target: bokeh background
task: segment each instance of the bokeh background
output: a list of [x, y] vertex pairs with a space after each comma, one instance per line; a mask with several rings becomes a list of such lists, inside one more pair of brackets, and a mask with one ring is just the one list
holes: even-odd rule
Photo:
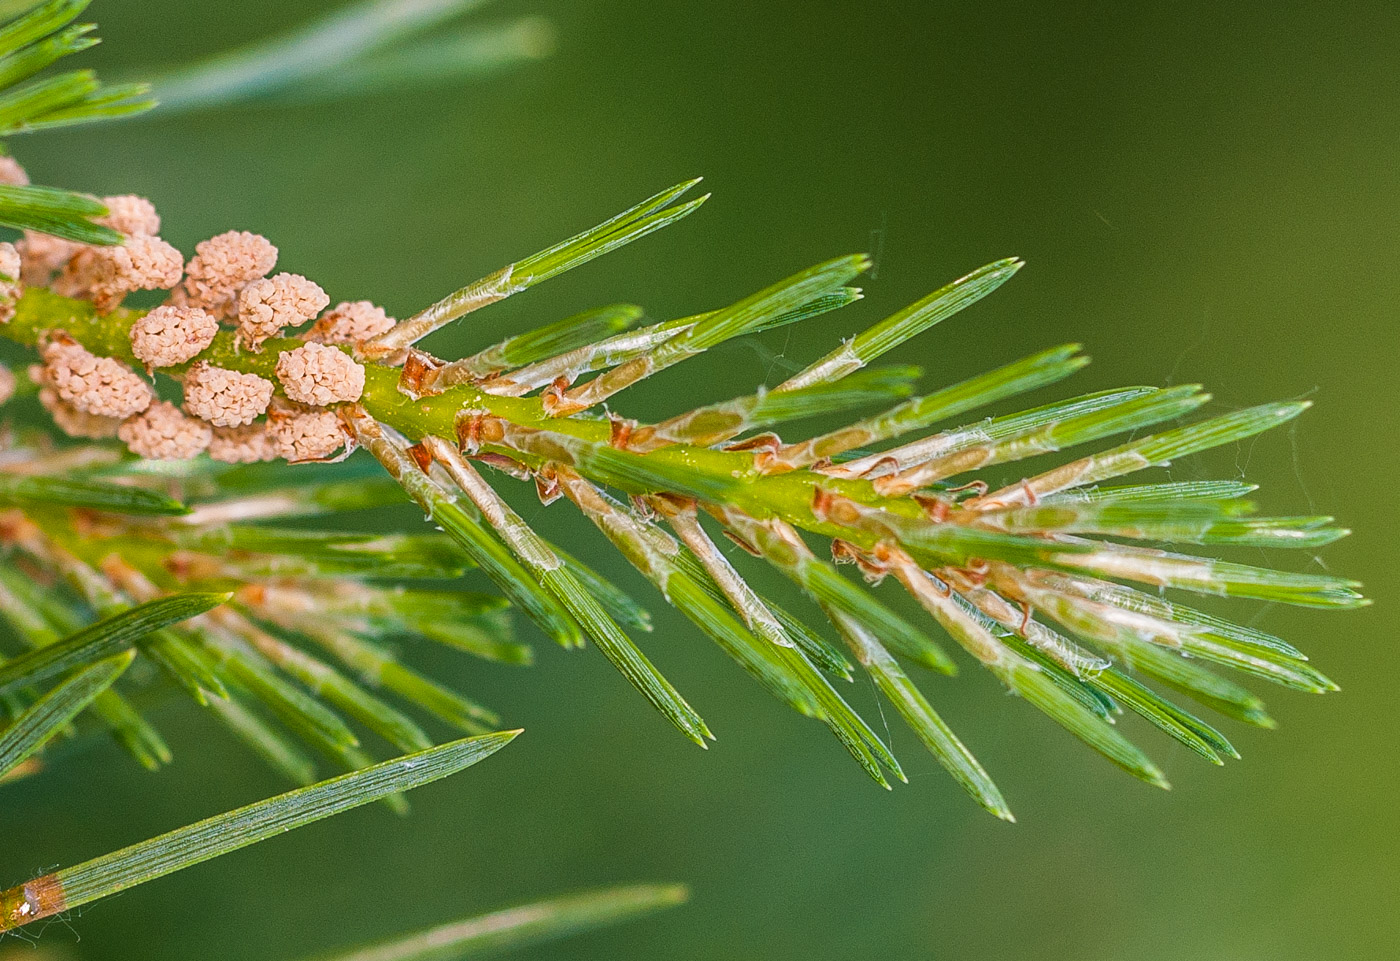
[[[870, 784], [821, 727], [784, 711], [661, 603], [647, 649], [719, 733], [708, 753], [679, 738], [596, 656], [540, 648], [534, 670], [507, 669], [428, 651], [414, 657], [528, 729], [514, 746], [475, 771], [416, 793], [411, 819], [365, 809], [105, 901], [42, 933], [41, 948], [92, 961], [289, 958], [533, 897], [610, 881], [686, 880], [695, 892], [689, 907], [532, 952], [541, 959], [1034, 959], [1038, 961], [1380, 959], [1400, 957], [1400, 770], [1395, 665], [1400, 407], [1395, 384], [1400, 242], [1400, 7], [1387, 3], [994, 3], [624, 0], [508, 0], [483, 15], [544, 14], [559, 31], [553, 58], [467, 84], [307, 107], [259, 106], [35, 137], [12, 145], [39, 182], [153, 197], [181, 249], [229, 227], [264, 231], [283, 249], [283, 265], [316, 278], [337, 298], [375, 298], [400, 315], [676, 181], [703, 173], [715, 198], [687, 222], [474, 317], [437, 341], [444, 353], [597, 304], [630, 299], [662, 318], [722, 305], [818, 259], [866, 248], [879, 261], [856, 308], [722, 350], [631, 392], [619, 406], [628, 414], [675, 414], [677, 394], [717, 400], [811, 360], [846, 335], [989, 259], [1020, 254], [1030, 265], [1002, 291], [899, 353], [944, 382], [1066, 340], [1085, 342], [1096, 361], [1075, 386], [1206, 382], [1220, 409], [1307, 395], [1318, 405], [1293, 428], [1174, 467], [1172, 477], [1250, 477], [1269, 510], [1333, 512], [1358, 533], [1319, 556], [1241, 557], [1359, 576], [1380, 603], [1350, 615], [1253, 608], [1235, 613], [1301, 643], [1344, 690], [1324, 698], [1266, 691], [1281, 729], [1269, 734], [1222, 722], [1246, 758], [1216, 770], [1130, 722], [1175, 784], [1159, 793], [1117, 772], [974, 670], [921, 684], [1002, 785], [1021, 823], [1007, 826], [981, 813], [890, 719], [911, 783], [887, 795]], [[178, 757], [163, 774], [146, 775], [108, 748], [3, 792], [0, 879], [11, 883], [278, 791], [283, 786], [191, 707], [174, 699], [157, 713]], [[157, 69], [264, 35], [334, 6], [327, 0], [100, 0], [91, 10], [107, 42], [90, 60], [110, 72]], [[516, 498], [533, 521], [640, 592], [647, 589], [565, 511]], [[879, 720], [867, 688], [851, 694]]]

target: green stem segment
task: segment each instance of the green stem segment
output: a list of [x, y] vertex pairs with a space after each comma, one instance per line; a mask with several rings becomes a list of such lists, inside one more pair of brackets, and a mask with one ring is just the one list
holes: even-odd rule
[[[882, 498], [868, 481], [829, 477], [806, 469], [767, 475], [757, 470], [752, 452], [716, 450], [679, 443], [646, 454], [647, 477], [610, 470], [605, 478], [583, 464], [575, 465], [592, 480], [614, 484], [638, 494], [700, 486], [707, 490], [726, 488], [726, 501], [757, 518], [778, 517], [799, 528], [830, 537], [851, 537], [850, 533], [815, 516], [811, 507], [813, 492], [818, 486], [860, 503], [880, 503], [884, 509], [913, 518], [922, 517], [922, 509], [909, 498]], [[400, 369], [371, 361], [366, 363], [366, 387], [360, 403], [373, 418], [417, 441], [429, 436], [455, 440], [462, 412], [477, 411], [524, 429], [548, 431], [576, 439], [591, 448], [609, 447], [610, 425], [604, 420], [548, 416], [539, 398], [498, 396], [471, 385], [457, 385], [433, 396], [414, 399], [399, 391]], [[38, 288], [24, 291], [12, 322], [0, 327], [0, 335], [32, 347], [49, 331], [62, 329], [90, 351], [140, 366], [130, 349], [129, 326], [145, 312], [121, 308], [100, 317], [90, 302], [68, 299]], [[214, 365], [275, 380], [275, 367], [279, 353], [302, 345], [300, 339], [269, 339], [259, 354], [237, 349], [232, 332], [224, 331], [199, 358]], [[520, 451], [498, 446], [496, 452], [519, 458]], [[636, 457], [627, 457], [632, 466], [641, 466]], [[167, 370], [177, 376], [182, 367]]]

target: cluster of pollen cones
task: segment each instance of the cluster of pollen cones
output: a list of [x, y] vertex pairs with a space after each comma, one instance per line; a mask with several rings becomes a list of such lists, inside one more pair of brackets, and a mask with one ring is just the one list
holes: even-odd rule
[[[365, 381], [364, 368], [345, 348], [388, 331], [396, 321], [368, 301], [342, 302], [329, 309], [330, 299], [317, 283], [294, 273], [275, 273], [278, 249], [262, 235], [233, 230], [201, 242], [188, 263], [177, 249], [159, 237], [160, 217], [148, 199], [129, 195], [102, 198], [109, 213], [97, 222], [123, 234], [125, 243], [108, 247], [86, 245], [31, 231], [15, 244], [0, 243], [0, 320], [10, 321], [24, 287], [45, 287], [62, 296], [90, 300], [102, 315], [119, 307], [127, 294], [141, 290], [169, 290], [168, 301], [130, 322], [130, 351], [144, 372], [117, 358], [98, 356], [59, 329], [48, 332], [39, 346], [43, 363], [29, 372], [40, 388], [39, 398], [60, 429], [72, 436], [94, 439], [117, 437], [140, 457], [164, 460], [188, 459], [206, 451], [213, 459], [236, 464], [285, 458], [291, 461], [329, 460], [345, 447], [348, 438], [331, 405], [359, 400]], [[275, 380], [222, 367], [202, 358], [224, 328], [232, 328], [237, 349], [258, 352], [266, 341], [312, 322], [299, 345], [277, 355]], [[152, 376], [159, 369], [181, 384], [183, 396], [179, 404], [160, 398]], [[0, 180], [11, 183], [28, 182], [21, 167], [6, 157]], [[0, 378], [0, 399], [8, 398], [16, 384], [7, 370]]]

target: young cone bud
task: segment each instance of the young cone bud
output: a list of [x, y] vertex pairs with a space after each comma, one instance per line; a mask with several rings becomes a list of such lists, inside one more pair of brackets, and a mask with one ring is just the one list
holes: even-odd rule
[[255, 423], [236, 427], [214, 427], [208, 452], [211, 459], [226, 463], [253, 463], [274, 460], [279, 456], [277, 446], [264, 423]]
[[231, 319], [236, 309], [235, 299], [239, 291], [250, 282], [266, 276], [276, 264], [278, 251], [265, 237], [245, 231], [230, 231], [197, 244], [195, 257], [187, 264], [185, 282], [173, 293], [174, 303], [201, 306], [221, 319]]
[[145, 410], [153, 400], [152, 391], [143, 379], [127, 366], [111, 358], [96, 356], [65, 335], [58, 334], [43, 346], [41, 353], [45, 362], [44, 379], [57, 393], [57, 397], [82, 412], [103, 417], [124, 418]]
[[388, 316], [384, 310], [368, 301], [356, 301], [339, 303], [318, 319], [306, 336], [307, 341], [329, 344], [341, 344], [352, 345], [379, 336], [395, 326], [396, 320]]
[[121, 423], [120, 419], [89, 414], [62, 400], [52, 387], [45, 386], [41, 388], [38, 394], [39, 402], [52, 417], [56, 426], [67, 436], [81, 439], [99, 440], [115, 438]]
[[268, 431], [278, 455], [292, 462], [323, 460], [331, 458], [347, 443], [347, 436], [336, 413], [329, 409], [308, 407], [290, 402], [281, 402], [269, 410]]
[[358, 400], [363, 392], [365, 383], [365, 368], [337, 348], [313, 343], [282, 353], [277, 359], [276, 372], [287, 396], [293, 401], [314, 406], [326, 406], [339, 402], [352, 402]]
[[192, 366], [184, 378], [184, 407], [187, 412], [217, 427], [235, 427], [249, 424], [268, 409], [275, 386], [269, 381], [254, 374], [243, 373], [199, 362]]
[[177, 249], [157, 237], [137, 235], [129, 238], [124, 245], [108, 247], [84, 247], [73, 256], [54, 285], [55, 291], [66, 296], [91, 298], [99, 312], [106, 313], [119, 306], [126, 294], [133, 291], [171, 288], [180, 282], [184, 259]]
[[211, 345], [219, 329], [217, 320], [202, 308], [165, 305], [154, 309], [133, 323], [130, 332], [132, 351], [149, 368], [169, 367], [182, 364], [192, 359]]
[[118, 431], [118, 438], [124, 442], [134, 454], [153, 460], [183, 460], [192, 458], [207, 448], [211, 442], [212, 432], [210, 427], [201, 421], [187, 416], [172, 404], [161, 400], [152, 404], [143, 412], [123, 421]]
[[285, 328], [299, 325], [315, 317], [329, 302], [329, 298], [317, 284], [299, 275], [287, 273], [280, 273], [271, 278], [256, 280], [244, 287], [237, 297], [238, 328], [241, 340], [256, 350], [264, 339], [276, 336]]
[[161, 221], [152, 203], [145, 198], [133, 194], [103, 197], [102, 202], [110, 210], [107, 215], [97, 219], [97, 223], [110, 227], [129, 237], [158, 235]]

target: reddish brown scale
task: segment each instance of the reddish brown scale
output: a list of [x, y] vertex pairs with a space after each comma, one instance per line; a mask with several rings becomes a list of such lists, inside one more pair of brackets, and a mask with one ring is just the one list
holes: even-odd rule
[[553, 471], [537, 473], [534, 478], [538, 497], [542, 504], [547, 506], [560, 498], [564, 493]]
[[989, 576], [991, 566], [985, 559], [971, 558], [959, 571], [966, 580], [974, 586], [980, 587], [985, 584]]
[[883, 565], [889, 566], [893, 561], [896, 551], [887, 541], [879, 541], [868, 552], [874, 559]]
[[405, 358], [398, 386], [399, 391], [414, 400], [427, 396], [432, 396], [442, 392], [433, 385], [437, 375], [437, 371], [444, 365], [442, 361], [423, 351], [409, 347]]
[[889, 572], [888, 567], [873, 556], [847, 541], [838, 538], [831, 541], [831, 554], [834, 562], [838, 564], [854, 564], [861, 572], [864, 579], [871, 584], [879, 583]]
[[753, 451], [774, 452], [783, 446], [779, 436], [771, 432], [765, 432], [749, 438], [726, 445], [722, 449], [735, 452]]
[[900, 465], [898, 459], [892, 456], [887, 456], [879, 459], [860, 475], [866, 477], [876, 474], [883, 473], [887, 470], [894, 472], [898, 472]]
[[836, 495], [819, 486], [813, 489], [812, 508], [814, 514], [820, 519], [844, 527], [854, 526], [860, 519], [859, 511], [851, 501], [846, 498]]
[[39, 919], [53, 916], [68, 909], [62, 884], [54, 874], [50, 874], [0, 893], [0, 932], [13, 930]]
[[456, 417], [456, 448], [464, 454], [473, 454], [482, 447], [482, 413], [474, 411], [469, 413], [462, 413]]
[[919, 493], [912, 494], [912, 499], [922, 508], [928, 519], [934, 523], [942, 523], [946, 521], [953, 506], [945, 499], [934, 495]]
[[551, 416], [561, 416], [573, 413], [582, 408], [573, 404], [563, 395], [571, 386], [572, 380], [566, 376], [561, 375], [542, 391], [540, 396], [545, 412]]
[[727, 446], [725, 450], [739, 452], [754, 451], [754, 466], [760, 473], [767, 474], [783, 473], [792, 469], [781, 461], [780, 455], [784, 446], [780, 436], [771, 432], [765, 432]]
[[541, 393], [542, 405], [547, 416], [553, 418], [570, 416], [588, 409], [588, 405], [578, 403], [568, 398], [563, 392], [551, 386]]
[[526, 465], [504, 454], [483, 452], [471, 456], [470, 459], [487, 464], [517, 479], [527, 481], [532, 479], [532, 473]]
[[482, 443], [489, 444], [499, 444], [505, 439], [505, 427], [500, 419], [492, 415], [485, 415], [483, 419], [479, 432]]
[[422, 443], [411, 445], [406, 451], [424, 474], [428, 473], [433, 463], [434, 459], [432, 455]]
[[612, 447], [621, 450], [627, 450], [631, 438], [638, 425], [635, 420], [626, 419], [609, 415], [610, 431], [609, 442]]
[[460, 412], [455, 425], [459, 450], [465, 454], [474, 454], [485, 444], [498, 443], [504, 439], [504, 429], [499, 420], [485, 411], [477, 410], [469, 410]]
[[481, 419], [480, 415], [459, 416], [455, 424], [455, 428], [459, 450], [464, 453], [475, 453], [480, 446], [479, 435]]
[[839, 539], [832, 539], [830, 546], [830, 551], [834, 564], [851, 564], [856, 562], [855, 548], [849, 542]]
[[773, 475], [789, 472], [796, 469], [783, 462], [768, 451], [759, 451], [755, 456], [754, 467], [760, 474]]

